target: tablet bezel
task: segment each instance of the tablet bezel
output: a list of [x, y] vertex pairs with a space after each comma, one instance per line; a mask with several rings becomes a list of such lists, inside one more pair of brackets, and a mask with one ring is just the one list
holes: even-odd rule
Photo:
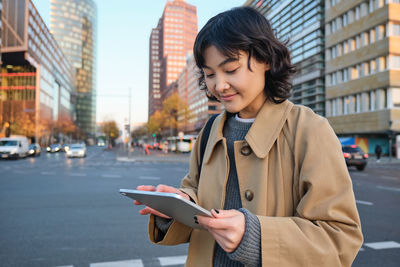
[[180, 222], [193, 228], [201, 228], [194, 220], [194, 216], [197, 215], [212, 217], [211, 212], [177, 194], [173, 193], [147, 191], [128, 189], [120, 189], [120, 194], [129, 197], [142, 203], [170, 217], [175, 219]]

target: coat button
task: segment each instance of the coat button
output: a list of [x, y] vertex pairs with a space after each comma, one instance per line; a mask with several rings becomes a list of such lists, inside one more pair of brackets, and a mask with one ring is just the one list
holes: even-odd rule
[[250, 155], [252, 151], [249, 145], [245, 144], [247, 145], [242, 146], [241, 149], [241, 154], [245, 156], [246, 156]]
[[253, 199], [254, 195], [254, 193], [250, 190], [246, 190], [245, 193], [245, 198], [249, 201], [251, 201]]

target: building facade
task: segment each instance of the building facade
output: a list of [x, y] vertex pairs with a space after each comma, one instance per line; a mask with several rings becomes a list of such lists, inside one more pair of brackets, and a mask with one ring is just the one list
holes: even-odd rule
[[[202, 128], [204, 126], [210, 115], [221, 113], [222, 109], [222, 105], [216, 101], [209, 100], [206, 96], [205, 92], [201, 90], [198, 81], [199, 70], [196, 65], [194, 57], [191, 52], [187, 57], [186, 65], [180, 74], [177, 83], [178, 85], [177, 90], [180, 97], [183, 100], [187, 103], [190, 115], [187, 123], [180, 123], [186, 126], [182, 130], [186, 134], [197, 134]], [[185, 118], [181, 118], [182, 121]]]
[[4, 132], [4, 128], [9, 127], [12, 133], [23, 133], [29, 137], [36, 137], [36, 141], [45, 144], [55, 141], [62, 142], [63, 136], [59, 127], [60, 122], [72, 121], [75, 115], [73, 97], [75, 92], [74, 81], [74, 73], [72, 67], [48, 29], [31, 0], [2, 0], [2, 40], [1, 49], [2, 55], [0, 97], [0, 125]]
[[325, 100], [324, 53], [324, 0], [273, 0], [269, 1], [265, 0], [247, 0], [244, 5], [253, 7], [262, 13], [270, 22], [278, 38], [282, 41], [288, 41], [288, 46], [291, 52], [292, 63], [295, 65], [297, 71], [293, 78], [293, 88], [291, 100], [296, 104], [301, 104], [310, 107], [317, 113], [321, 115], [325, 115]]
[[96, 81], [97, 27], [97, 8], [95, 2], [91, 0], [51, 0], [50, 25], [51, 31], [66, 56], [71, 63], [75, 70], [76, 76], [76, 80], [75, 84], [76, 88], [76, 121], [78, 126], [82, 133], [82, 137], [94, 137], [96, 126]]
[[381, 144], [384, 153], [390, 153], [390, 143], [400, 131], [400, 1], [392, 0], [358, 0], [350, 1], [326, 0], [325, 26], [326, 38], [326, 116], [337, 134], [341, 136], [353, 138], [364, 151], [373, 153], [376, 144]]
[[163, 93], [169, 85], [177, 80], [179, 75], [185, 66], [186, 62], [186, 52], [192, 52], [194, 41], [198, 31], [197, 24], [197, 11], [196, 7], [185, 2], [185, 0], [167, 0], [162, 16], [159, 20], [157, 27], [153, 28], [150, 39], [149, 88], [149, 118], [157, 109], [158, 111], [161, 107]]
[[148, 111], [149, 117], [157, 110], [162, 110], [162, 103], [161, 84], [164, 73], [162, 66], [163, 66], [162, 53], [162, 19], [159, 19], [157, 27], [152, 29], [149, 42], [149, 96]]

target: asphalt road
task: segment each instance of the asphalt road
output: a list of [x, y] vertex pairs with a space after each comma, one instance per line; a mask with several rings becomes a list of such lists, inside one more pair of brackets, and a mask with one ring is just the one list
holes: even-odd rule
[[[157, 184], [162, 183], [178, 186], [188, 167], [188, 163], [180, 157], [176, 161], [154, 156], [138, 161], [126, 161], [118, 160], [114, 152], [95, 147], [88, 147], [88, 157], [81, 159], [66, 159], [63, 153], [48, 154], [43, 152], [40, 157], [17, 160], [0, 160], [0, 266], [89, 266], [93, 267], [112, 266], [183, 266], [188, 245], [168, 247], [152, 245], [147, 239], [147, 217], [138, 215], [138, 209], [129, 198], [121, 196], [118, 192], [120, 188], [133, 188], [141, 184]], [[353, 266], [397, 266], [400, 261], [400, 231], [398, 222], [400, 218], [400, 164], [370, 164], [364, 172], [350, 170], [358, 207], [362, 221], [365, 242]]]

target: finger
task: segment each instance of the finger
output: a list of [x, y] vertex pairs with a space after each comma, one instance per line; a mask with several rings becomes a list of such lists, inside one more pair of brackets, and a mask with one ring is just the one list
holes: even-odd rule
[[213, 216], [213, 217], [218, 218], [229, 218], [234, 217], [240, 214], [241, 212], [238, 211], [233, 209], [229, 210], [216, 209], [212, 209], [211, 212]]
[[199, 224], [200, 225], [206, 229], [221, 230], [226, 229], [229, 227], [229, 223], [227, 223], [227, 220], [223, 218], [213, 218], [205, 216], [201, 216], [199, 215], [197, 216]]
[[142, 203], [136, 200], [134, 200], [134, 204], [137, 205], [144, 205]]
[[159, 192], [163, 192], [179, 194], [181, 191], [178, 189], [174, 187], [168, 186], [163, 184], [159, 184], [156, 188], [156, 191]]
[[149, 207], [147, 207], [143, 209], [138, 212], [142, 215], [146, 215], [151, 214], [164, 218], [170, 219], [170, 217]]
[[156, 187], [155, 187], [151, 185], [141, 185], [136, 188], [137, 190], [146, 191], [156, 191]]

